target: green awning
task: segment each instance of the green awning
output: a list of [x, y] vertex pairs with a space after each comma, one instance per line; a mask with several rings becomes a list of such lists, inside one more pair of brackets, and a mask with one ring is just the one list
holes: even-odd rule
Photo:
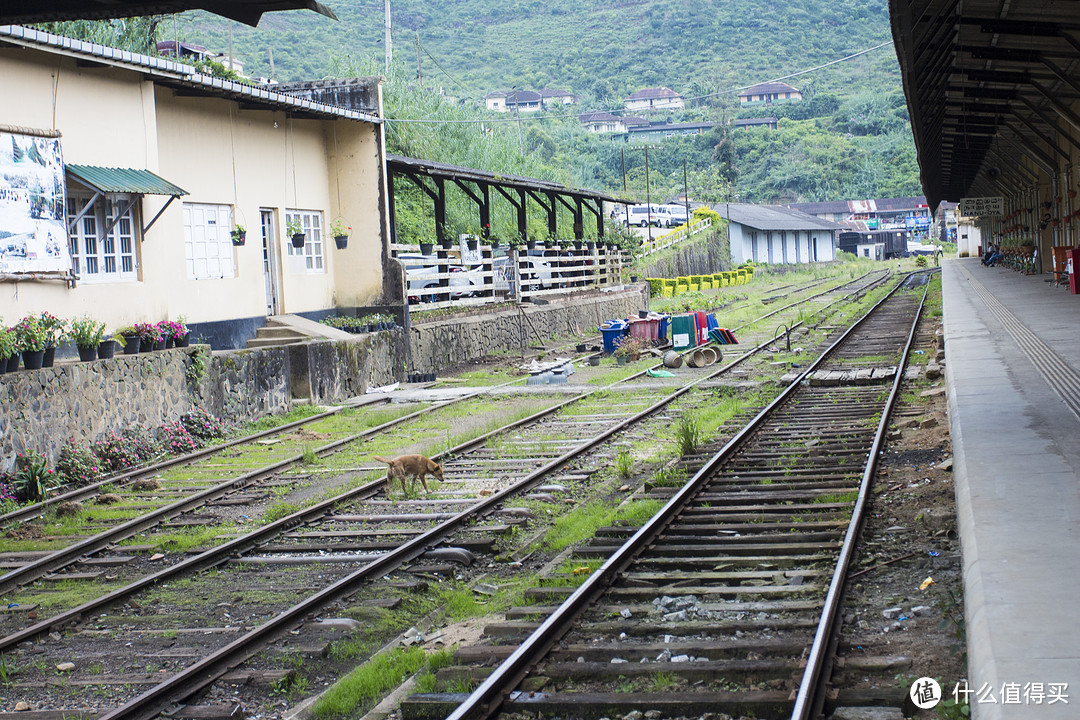
[[104, 193], [124, 193], [181, 196], [189, 193], [150, 171], [131, 168], [111, 168], [72, 164], [66, 164], [66, 169], [70, 174], [89, 187]]

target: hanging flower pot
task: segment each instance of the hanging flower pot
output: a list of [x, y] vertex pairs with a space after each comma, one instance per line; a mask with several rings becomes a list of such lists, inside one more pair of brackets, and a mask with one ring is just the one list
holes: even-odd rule
[[349, 237], [348, 235], [335, 235], [334, 239], [337, 249], [342, 250], [346, 249]]
[[291, 235], [291, 241], [293, 247], [298, 249], [304, 247], [305, 243], [305, 233], [301, 232], [299, 233], [295, 233]]
[[235, 246], [243, 246], [246, 241], [246, 230], [238, 229], [232, 230], [231, 234], [232, 244]]
[[467, 246], [470, 251], [475, 251], [478, 247], [478, 239], [474, 237], [467, 238]]
[[534, 250], [536, 246], [536, 240], [534, 239], [528, 239], [526, 242], [526, 246], [528, 250]]
[[453, 241], [447, 238], [446, 239], [442, 239], [440, 243], [443, 250], [449, 250], [453, 248]]

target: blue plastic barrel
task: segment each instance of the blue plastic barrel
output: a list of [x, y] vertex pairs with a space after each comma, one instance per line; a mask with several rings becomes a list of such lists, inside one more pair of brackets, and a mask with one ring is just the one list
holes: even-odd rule
[[613, 353], [615, 349], [621, 341], [621, 337], [625, 334], [628, 326], [627, 322], [620, 320], [611, 320], [600, 326], [599, 329], [602, 334], [604, 349], [605, 353], [609, 354]]

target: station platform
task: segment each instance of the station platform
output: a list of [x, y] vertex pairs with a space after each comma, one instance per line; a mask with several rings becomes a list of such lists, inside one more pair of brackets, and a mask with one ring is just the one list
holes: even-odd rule
[[[1003, 267], [987, 268], [976, 258], [946, 259], [942, 268], [946, 369], [958, 520], [963, 556], [969, 682], [973, 715], [976, 720], [1059, 720], [1080, 718], [1080, 296], [1046, 284], [1047, 275], [1026, 276]], [[948, 698], [956, 680], [946, 678], [942, 689]]]

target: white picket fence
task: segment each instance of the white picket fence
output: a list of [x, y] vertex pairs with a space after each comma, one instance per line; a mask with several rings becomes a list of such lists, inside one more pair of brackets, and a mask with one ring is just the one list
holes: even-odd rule
[[668, 248], [712, 226], [712, 219], [704, 218], [687, 226], [681, 226], [673, 231], [654, 237], [651, 242], [647, 239], [643, 243], [639, 257], [644, 257]]
[[429, 254], [420, 254], [415, 246], [391, 245], [391, 254], [405, 267], [410, 311], [427, 310], [445, 307], [461, 307], [507, 301], [531, 301], [535, 298], [622, 284], [628, 258], [617, 248], [581, 243], [569, 242], [551, 247], [539, 242], [532, 248], [511, 248], [480, 245], [471, 251], [464, 243], [449, 248], [435, 247]]

